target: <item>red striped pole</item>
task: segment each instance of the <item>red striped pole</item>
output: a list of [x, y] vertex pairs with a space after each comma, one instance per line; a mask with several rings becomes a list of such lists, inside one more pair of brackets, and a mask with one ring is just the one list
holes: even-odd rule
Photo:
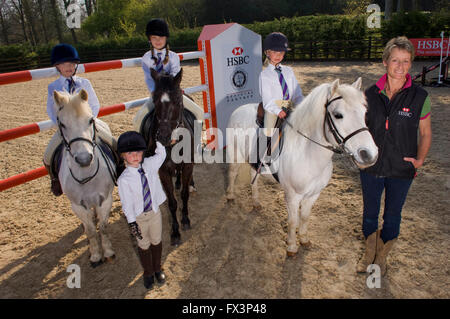
[[1, 142], [33, 134], [40, 132], [40, 128], [38, 124], [37, 123], [33, 123], [27, 125], [2, 131], [0, 131], [0, 142]]
[[47, 175], [47, 171], [44, 166], [41, 166], [40, 168], [34, 169], [30, 171], [13, 176], [2, 180], [0, 180], [0, 191], [4, 191], [5, 190], [19, 185], [27, 182], [44, 176]]
[[[9, 84], [29, 81], [37, 79], [52, 77], [58, 75], [56, 68], [50, 66], [50, 68], [4, 73], [0, 74], [0, 85], [4, 85]], [[142, 66], [142, 58], [131, 58], [129, 59], [113, 60], [80, 64], [77, 70], [78, 74], [124, 68]], [[180, 61], [200, 58], [205, 56], [205, 53], [201, 51], [194, 51], [190, 52], [178, 53]]]

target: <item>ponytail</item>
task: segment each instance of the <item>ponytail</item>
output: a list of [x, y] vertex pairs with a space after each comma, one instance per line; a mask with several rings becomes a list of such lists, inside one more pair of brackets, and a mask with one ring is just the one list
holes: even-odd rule
[[163, 59], [163, 64], [166, 65], [169, 61], [169, 49], [170, 51], [168, 43], [166, 41], [166, 47], [165, 45], [166, 50], [166, 54], [164, 60]]

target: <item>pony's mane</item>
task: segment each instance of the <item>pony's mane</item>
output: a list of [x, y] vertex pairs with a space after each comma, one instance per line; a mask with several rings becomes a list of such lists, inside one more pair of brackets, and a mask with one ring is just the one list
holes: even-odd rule
[[[322, 122], [324, 119], [326, 101], [332, 96], [329, 96], [329, 90], [331, 86], [331, 83], [324, 83], [314, 88], [294, 110], [289, 118], [293, 126], [301, 130], [308, 131], [313, 127], [317, 126], [317, 122]], [[347, 102], [346, 105], [365, 105], [365, 98], [363, 92], [347, 84], [340, 84], [337, 89], [333, 97], [338, 96], [342, 96], [343, 100]]]
[[303, 100], [300, 104], [296, 106], [289, 119], [293, 126], [298, 129], [308, 131], [311, 126], [316, 126], [316, 123], [323, 121], [324, 115], [324, 106], [327, 100], [329, 88], [332, 85], [329, 83], [324, 83], [314, 88]]

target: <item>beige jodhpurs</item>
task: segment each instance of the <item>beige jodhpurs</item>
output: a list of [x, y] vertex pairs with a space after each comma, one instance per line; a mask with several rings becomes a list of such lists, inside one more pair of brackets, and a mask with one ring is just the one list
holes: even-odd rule
[[144, 250], [148, 249], [152, 245], [157, 245], [161, 242], [162, 236], [162, 218], [160, 210], [158, 208], [158, 212], [155, 213], [153, 210], [146, 212], [141, 213], [140, 215], [136, 217], [136, 221], [138, 225], [142, 235], [142, 239], [137, 239], [137, 243], [140, 248]]

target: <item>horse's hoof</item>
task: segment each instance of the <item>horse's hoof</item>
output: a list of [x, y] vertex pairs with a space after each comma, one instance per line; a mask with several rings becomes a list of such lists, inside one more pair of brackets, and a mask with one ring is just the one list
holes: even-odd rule
[[297, 252], [293, 252], [287, 251], [287, 256], [290, 257], [295, 257], [297, 254]]
[[103, 260], [100, 259], [100, 260], [96, 262], [90, 261], [90, 264], [92, 268], [95, 268], [99, 266], [103, 263]]
[[114, 263], [116, 257], [117, 256], [113, 255], [109, 257], [105, 257], [105, 261], [108, 263]]
[[189, 191], [190, 193], [195, 192], [197, 192], [197, 190], [195, 186], [191, 185], [189, 187]]

